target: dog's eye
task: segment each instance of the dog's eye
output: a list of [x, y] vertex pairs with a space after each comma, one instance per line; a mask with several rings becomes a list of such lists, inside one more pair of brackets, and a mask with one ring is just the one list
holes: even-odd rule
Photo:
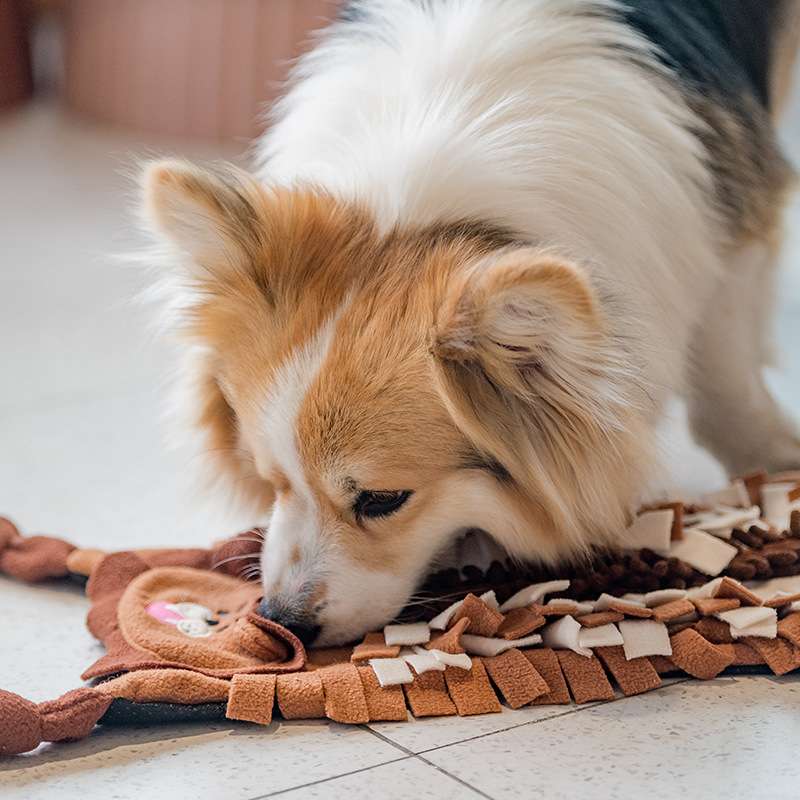
[[408, 499], [412, 493], [409, 489], [401, 491], [363, 491], [358, 495], [354, 504], [353, 510], [357, 518], [375, 518], [387, 516], [397, 511]]

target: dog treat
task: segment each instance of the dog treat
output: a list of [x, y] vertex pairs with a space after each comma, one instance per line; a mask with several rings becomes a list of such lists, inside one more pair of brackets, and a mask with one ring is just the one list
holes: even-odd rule
[[[73, 577], [84, 580], [91, 605], [86, 623], [108, 652], [85, 670], [83, 677], [102, 681], [44, 703], [32, 703], [12, 693], [0, 691], [0, 755], [24, 752], [44, 741], [60, 741], [88, 735], [95, 724], [131, 724], [138, 719], [180, 720], [208, 714], [266, 724], [273, 718], [327, 718], [346, 723], [406, 719], [409, 709], [417, 716], [488, 713], [500, 710], [500, 700], [510, 707], [570, 702], [570, 691], [578, 703], [612, 698], [614, 683], [626, 695], [658, 688], [661, 673], [710, 678], [734, 665], [781, 674], [800, 669], [800, 511], [800, 482], [792, 475], [758, 485], [757, 478], [733, 485], [738, 508], [718, 504], [720, 497], [706, 498], [711, 508], [687, 508], [683, 540], [671, 536], [668, 551], [598, 552], [590, 562], [559, 568], [493, 564], [485, 574], [474, 568], [442, 572], [424, 587], [429, 596], [464, 597], [438, 613], [446, 603], [413, 606], [399, 624], [366, 635], [359, 645], [306, 649], [289, 631], [256, 615], [261, 588], [239, 577], [239, 570], [260, 558], [260, 536], [245, 535], [202, 549], [141, 550], [106, 554], [42, 536], [25, 538], [11, 522], [0, 519], [0, 572], [30, 581]], [[737, 552], [717, 578], [710, 563], [699, 569], [700, 558], [689, 564], [678, 555], [699, 534]], [[755, 516], [751, 506], [764, 492], [772, 498], [771, 514], [786, 514], [793, 530], [781, 531]], [[737, 578], [769, 579], [799, 576], [776, 591], [771, 585], [744, 587]], [[734, 516], [743, 527], [727, 528]]]
[[513, 648], [500, 655], [485, 659], [483, 663], [491, 679], [498, 689], [509, 706], [514, 709], [519, 708], [548, 693], [550, 688], [543, 678], [520, 650]]

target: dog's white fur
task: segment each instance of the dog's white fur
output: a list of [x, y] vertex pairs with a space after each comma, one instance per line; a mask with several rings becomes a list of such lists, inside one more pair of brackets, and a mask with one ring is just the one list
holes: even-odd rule
[[[735, 253], [711, 204], [712, 181], [697, 140], [688, 130], [700, 126], [673, 85], [661, 74], [647, 42], [613, 17], [583, 12], [613, 8], [613, 0], [458, 0], [427, 5], [413, 0], [377, 0], [363, 23], [348, 23], [348, 35], [327, 35], [297, 66], [290, 91], [278, 105], [272, 127], [258, 145], [259, 179], [271, 186], [313, 185], [370, 209], [381, 231], [439, 221], [484, 220], [509, 228], [536, 247], [553, 248], [583, 268], [630, 363], [619, 366], [619, 381], [583, 387], [585, 392], [617, 392], [654, 426], [669, 392], [687, 395], [697, 432], [732, 470], [767, 454], [774, 466], [800, 462], [800, 444], [762, 383], [773, 251], [759, 242]], [[269, 525], [264, 571], [266, 594], [298, 594], [323, 575], [328, 584], [327, 604], [317, 610], [325, 641], [344, 640], [387, 619], [401, 607], [433, 556], [455, 533], [473, 527], [523, 532], [526, 523], [502, 499], [486, 474], [455, 475], [443, 488], [436, 514], [418, 521], [429, 538], [414, 535], [416, 558], [400, 577], [356, 566], [325, 536], [291, 436], [277, 436], [280, 429], [291, 432], [298, 405], [325, 351], [330, 330], [315, 339], [315, 353], [296, 352], [285, 365], [265, 402], [263, 440], [299, 488], [289, 501], [277, 501]], [[517, 325], [512, 308], [495, 321], [501, 328]], [[300, 545], [304, 557], [290, 564], [293, 546]], [[512, 533], [504, 543], [522, 552]], [[728, 280], [734, 258], [738, 278]]]
[[296, 84], [277, 109], [277, 122], [260, 144], [260, 176], [267, 183], [314, 182], [342, 197], [367, 203], [386, 230], [393, 225], [466, 218], [495, 220], [537, 242], [556, 245], [581, 264], [590, 264], [593, 281], [612, 286], [621, 306], [617, 315], [638, 328], [638, 352], [655, 414], [666, 391], [683, 386], [689, 337], [722, 273], [718, 243], [723, 233], [709, 206], [710, 182], [698, 143], [686, 130], [695, 121], [678, 94], [622, 58], [609, 58], [609, 45], [650, 58], [647, 43], [622, 24], [576, 13], [612, 3], [592, 0], [462, 0], [425, 6], [412, 0], [384, 0], [376, 27], [365, 23], [364, 36], [326, 40], [301, 62], [295, 74]]

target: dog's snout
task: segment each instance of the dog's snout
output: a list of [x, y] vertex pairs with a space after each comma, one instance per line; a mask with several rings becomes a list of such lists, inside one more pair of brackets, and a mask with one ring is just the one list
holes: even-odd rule
[[319, 634], [320, 628], [313, 617], [298, 613], [286, 605], [264, 597], [259, 605], [258, 614], [286, 628], [292, 633], [306, 646], [312, 644]]

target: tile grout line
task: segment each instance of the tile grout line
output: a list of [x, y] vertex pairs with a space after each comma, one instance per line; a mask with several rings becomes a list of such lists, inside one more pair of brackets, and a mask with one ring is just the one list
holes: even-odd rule
[[[410, 759], [415, 754], [405, 754], [401, 757], [395, 758], [365, 767], [334, 775], [321, 779], [256, 796], [247, 800], [264, 800], [296, 790], [318, 785], [341, 778], [362, 773], [376, 768]], [[401, 750], [403, 748], [395, 748]]]
[[487, 800], [495, 800], [491, 796], [471, 785], [462, 779], [430, 761], [419, 754], [412, 751], [378, 732], [368, 728], [371, 733], [379, 739], [405, 753], [410, 757], [415, 759], [425, 764], [448, 777]]
[[[375, 735], [404, 752], [412, 755], [419, 756], [459, 744], [473, 741], [531, 725], [536, 725], [588, 710], [629, 699], [640, 695], [632, 695], [616, 698], [612, 701], [606, 701], [594, 702], [580, 706], [536, 720], [530, 720], [502, 728], [433, 747], [428, 748], [415, 752], [411, 750], [370, 728], [367, 723], [367, 729]], [[663, 690], [691, 680], [691, 678], [684, 678], [675, 681], [667, 686], [659, 687]]]

